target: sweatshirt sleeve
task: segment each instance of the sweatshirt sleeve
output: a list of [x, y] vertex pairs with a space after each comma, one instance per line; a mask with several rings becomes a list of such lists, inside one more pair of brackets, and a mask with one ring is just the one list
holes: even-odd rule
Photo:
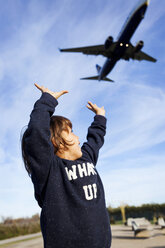
[[54, 150], [52, 142], [50, 140], [50, 119], [58, 103], [54, 97], [47, 93], [43, 93], [41, 97], [35, 104], [32, 112], [30, 116], [30, 120], [26, 131], [25, 140], [25, 152], [29, 164], [31, 169], [31, 173], [33, 184], [34, 182], [35, 189], [38, 194], [41, 194], [48, 177], [50, 169], [51, 164], [55, 156], [54, 154]]
[[106, 131], [106, 119], [104, 116], [100, 115], [96, 115], [94, 118], [94, 120], [91, 125], [88, 129], [87, 140], [88, 141], [84, 143], [82, 147], [83, 156], [87, 157], [89, 159], [96, 165], [98, 157], [99, 151], [99, 149], [103, 146], [104, 142], [104, 138]]

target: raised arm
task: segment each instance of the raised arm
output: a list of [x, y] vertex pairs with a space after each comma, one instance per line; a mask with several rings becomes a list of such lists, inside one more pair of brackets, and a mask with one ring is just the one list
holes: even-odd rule
[[42, 86], [42, 87], [36, 84], [35, 85], [40, 91], [41, 89], [42, 94], [41, 98], [35, 103], [33, 110], [30, 116], [30, 121], [27, 129], [24, 136], [24, 144], [25, 152], [31, 171], [32, 180], [37, 188], [38, 193], [40, 194], [46, 182], [49, 172], [51, 163], [54, 158], [54, 149], [51, 141], [50, 140], [50, 119], [58, 103], [57, 100], [63, 94], [67, 93], [67, 91], [53, 92]]
[[96, 165], [100, 148], [101, 148], [104, 143], [104, 138], [106, 131], [106, 123], [105, 112], [104, 107], [99, 107], [91, 102], [88, 102], [87, 108], [94, 112], [95, 114], [94, 120], [91, 125], [88, 129], [87, 140], [88, 141], [84, 143], [82, 147], [83, 156], [90, 160]]

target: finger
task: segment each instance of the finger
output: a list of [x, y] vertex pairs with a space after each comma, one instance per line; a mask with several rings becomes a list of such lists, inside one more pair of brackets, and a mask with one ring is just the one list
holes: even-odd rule
[[55, 98], [57, 99], [64, 94], [68, 93], [68, 91], [66, 90], [61, 91], [54, 94], [56, 94]]
[[33, 84], [40, 90], [42, 90], [42, 87], [40, 86], [36, 83]]
[[64, 90], [60, 92], [60, 96], [61, 95], [68, 93], [68, 91], [66, 90]]
[[93, 109], [90, 105], [86, 105], [87, 108], [91, 110]]
[[92, 102], [88, 101], [88, 103], [93, 109], [94, 105]]
[[63, 90], [63, 91], [58, 92], [58, 97], [59, 97], [69, 92], [67, 90]]

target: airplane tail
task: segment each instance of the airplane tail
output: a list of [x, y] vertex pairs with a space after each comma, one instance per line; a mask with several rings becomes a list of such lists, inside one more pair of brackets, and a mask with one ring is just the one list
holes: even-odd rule
[[[100, 82], [99, 76], [92, 76], [94, 77], [89, 77], [81, 78], [81, 80], [99, 80]], [[114, 81], [106, 77], [104, 79], [100, 79], [104, 81], [114, 82]]]
[[114, 82], [114, 81], [106, 77], [102, 79], [100, 79], [99, 75], [102, 68], [101, 69], [101, 65], [100, 67], [97, 63], [96, 66], [96, 67], [98, 74], [98, 76], [94, 76], [90, 77], [81, 78], [81, 80], [96, 80], [101, 81], [101, 80], [105, 81]]
[[96, 67], [98, 74], [99, 74], [101, 70], [101, 65], [100, 67], [97, 63], [96, 65]]

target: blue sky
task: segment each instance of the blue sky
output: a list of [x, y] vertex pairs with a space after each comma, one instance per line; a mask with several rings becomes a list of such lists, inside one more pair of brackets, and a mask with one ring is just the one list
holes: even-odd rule
[[97, 167], [104, 183], [107, 206], [117, 207], [121, 204], [138, 205], [145, 203], [164, 203], [165, 173], [165, 116], [164, 112], [165, 106], [164, 64], [165, 60], [164, 31], [165, 18], [164, 13], [165, 4], [164, 0], [151, 0], [144, 19], [139, 26], [131, 40], [133, 44], [141, 40], [145, 41], [143, 51], [158, 59], [156, 63], [132, 61], [119, 61], [108, 77], [115, 80], [115, 84], [93, 81], [82, 81], [78, 78], [96, 75], [95, 64], [103, 64], [105, 59], [101, 56], [89, 56], [78, 54], [60, 53], [58, 48], [103, 44], [106, 38], [111, 34], [115, 40], [126, 18], [137, 1], [128, 0], [123, 2], [122, 0], [111, 1], [94, 0], [91, 5], [91, 0], [72, 0], [68, 1], [24, 0], [4, 1], [0, 0], [0, 82], [1, 86], [0, 97], [0, 110], [1, 114], [0, 131], [0, 216], [30, 216], [40, 211], [34, 198], [33, 186], [25, 170], [21, 159], [20, 138], [21, 131], [28, 123], [31, 110], [35, 101], [40, 97], [40, 92], [32, 85], [36, 82], [53, 90], [58, 91], [65, 89], [70, 93], [60, 98], [56, 113], [68, 117], [73, 123], [74, 132], [79, 136], [81, 144], [85, 140], [87, 129], [93, 119], [93, 114], [85, 106], [88, 100], [92, 101], [105, 108], [108, 121], [107, 126], [107, 133], [104, 146], [101, 150]]

